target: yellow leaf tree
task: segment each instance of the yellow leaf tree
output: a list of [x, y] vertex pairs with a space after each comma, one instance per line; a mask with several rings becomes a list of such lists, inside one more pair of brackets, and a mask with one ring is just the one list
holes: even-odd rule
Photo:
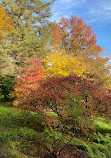
[[54, 51], [56, 52], [53, 52], [49, 54], [48, 54], [44, 60], [45, 68], [47, 76], [55, 76], [55, 75], [59, 76], [63, 75], [61, 76], [68, 76], [70, 74], [78, 74], [76, 75], [81, 76], [85, 70], [86, 68], [86, 67], [82, 59], [82, 57], [74, 57], [70, 55], [69, 55], [64, 52]]
[[10, 36], [14, 29], [13, 23], [11, 19], [5, 11], [2, 4], [0, 4], [0, 40], [3, 44], [4, 43], [4, 39], [8, 36]]

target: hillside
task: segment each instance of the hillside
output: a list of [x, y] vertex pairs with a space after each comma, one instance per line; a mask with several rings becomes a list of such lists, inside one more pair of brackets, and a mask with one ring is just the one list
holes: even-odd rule
[[[49, 144], [52, 140], [52, 136], [50, 132], [46, 127], [42, 118], [37, 113], [31, 112], [24, 112], [16, 109], [12, 106], [5, 103], [4, 105], [3, 102], [0, 106], [0, 147], [1, 157], [4, 158], [47, 158], [45, 157], [50, 158], [51, 156], [49, 150]], [[60, 158], [111, 158], [111, 122], [102, 118], [97, 118], [96, 121], [96, 129], [89, 132], [84, 132], [75, 134], [70, 140], [70, 135], [63, 135], [62, 132], [58, 132], [55, 138], [56, 139], [54, 145], [55, 151], [61, 152], [60, 153]]]

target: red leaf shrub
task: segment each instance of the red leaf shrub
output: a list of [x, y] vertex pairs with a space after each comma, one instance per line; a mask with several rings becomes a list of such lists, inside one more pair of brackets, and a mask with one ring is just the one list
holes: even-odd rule
[[[73, 105], [73, 111], [75, 107], [75, 109], [80, 111], [79, 116], [81, 115], [87, 119], [84, 120], [84, 124], [86, 124], [83, 126], [83, 122], [81, 119], [80, 121], [82, 126], [84, 127], [85, 127], [87, 123], [91, 118], [97, 114], [100, 115], [104, 115], [108, 116], [110, 113], [110, 107], [111, 99], [111, 95], [108, 95], [108, 91], [107, 93], [103, 88], [102, 89], [98, 83], [95, 84], [94, 81], [92, 81], [85, 79], [81, 77], [77, 77], [76, 75], [71, 75], [73, 76], [61, 77], [54, 77], [48, 78], [43, 82], [41, 84], [39, 88], [35, 94], [35, 104], [37, 107], [42, 106], [46, 109], [48, 108], [50, 109], [58, 115], [59, 120], [71, 120], [73, 114], [70, 114], [70, 110], [72, 107]], [[38, 100], [39, 101], [43, 102], [39, 104]], [[75, 117], [76, 118], [77, 114]], [[71, 95], [72, 93], [72, 97]]]
[[[54, 117], [53, 116], [55, 114], [57, 115], [56, 119], [56, 123], [60, 124], [65, 122], [65, 120], [69, 124], [78, 124], [78, 121], [82, 129], [85, 129], [85, 127], [89, 126], [88, 122], [93, 118], [91, 117], [97, 114], [102, 115], [107, 115], [107, 117], [110, 113], [111, 94], [107, 91], [107, 93], [102, 87], [101, 89], [100, 83], [96, 83], [92, 80], [89, 80], [82, 77], [78, 77], [77, 75], [63, 76], [59, 77], [57, 76], [45, 78], [44, 76], [44, 72], [42, 66], [42, 65], [39, 59], [34, 59], [31, 61], [26, 63], [26, 68], [22, 70], [22, 73], [21, 73], [16, 80], [16, 85], [14, 86], [14, 90], [15, 90], [12, 94], [15, 98], [14, 105], [25, 109], [32, 110], [39, 112], [44, 117], [48, 124], [52, 123], [54, 121]], [[53, 112], [52, 116], [51, 116], [46, 115], [47, 111], [52, 112]]]

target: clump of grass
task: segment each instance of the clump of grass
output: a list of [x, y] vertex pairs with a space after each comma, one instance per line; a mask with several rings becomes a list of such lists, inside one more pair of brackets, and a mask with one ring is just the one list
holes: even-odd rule
[[[16, 126], [16, 127], [19, 126], [27, 126], [34, 129], [38, 129], [39, 131], [44, 128], [43, 124], [42, 126], [41, 123], [43, 120], [41, 116], [39, 114], [30, 112], [20, 111], [15, 110], [11, 107], [8, 107], [0, 106], [0, 125], [1, 127], [12, 128]], [[42, 128], [39, 127], [41, 126]]]
[[111, 121], [106, 120], [108, 119], [105, 120], [104, 118], [100, 117], [99, 117], [95, 120], [96, 130], [97, 132], [104, 133], [111, 133]]
[[12, 127], [16, 126], [16, 125], [21, 123], [22, 119], [22, 114], [18, 111], [13, 110], [11, 107], [6, 108], [8, 107], [2, 107], [4, 106], [0, 107], [0, 126], [5, 127]]

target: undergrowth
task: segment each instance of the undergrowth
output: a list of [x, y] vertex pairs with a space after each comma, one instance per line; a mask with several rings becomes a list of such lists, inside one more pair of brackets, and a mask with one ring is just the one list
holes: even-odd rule
[[50, 144], [50, 142], [53, 142], [53, 145], [55, 149], [60, 151], [60, 149], [64, 150], [65, 144], [70, 145], [74, 147], [76, 149], [87, 152], [89, 156], [89, 158], [111, 158], [111, 121], [107, 120], [103, 119], [105, 118], [98, 117], [95, 122], [96, 127], [94, 131], [91, 131], [91, 133], [87, 133], [83, 135], [85, 136], [74, 135], [69, 143], [67, 143], [69, 139], [70, 140], [71, 136], [70, 135], [66, 135], [64, 136], [62, 132], [54, 133], [52, 133], [56, 136], [53, 138], [53, 136], [51, 132], [47, 129], [43, 122], [43, 120], [39, 114], [31, 112], [26, 112], [14, 110], [12, 106], [7, 106], [7, 107], [2, 104], [0, 107], [0, 138], [2, 153], [2, 157], [7, 158], [9, 157], [14, 158], [37, 158], [41, 157], [49, 152]]

